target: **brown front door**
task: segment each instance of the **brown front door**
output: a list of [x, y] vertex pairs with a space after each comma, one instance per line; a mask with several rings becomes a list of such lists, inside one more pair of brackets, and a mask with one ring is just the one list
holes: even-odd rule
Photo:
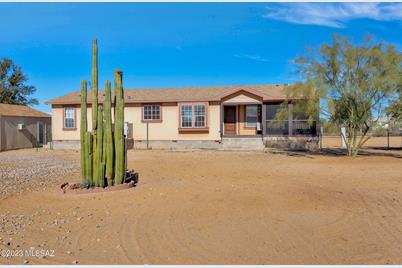
[[225, 135], [236, 134], [236, 106], [224, 106], [224, 133]]

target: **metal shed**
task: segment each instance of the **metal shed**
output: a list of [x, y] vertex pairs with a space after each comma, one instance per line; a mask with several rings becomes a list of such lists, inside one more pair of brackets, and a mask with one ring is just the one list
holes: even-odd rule
[[51, 140], [51, 116], [48, 114], [28, 107], [23, 105], [0, 104], [0, 151], [10, 150], [14, 149], [31, 148], [44, 145]]

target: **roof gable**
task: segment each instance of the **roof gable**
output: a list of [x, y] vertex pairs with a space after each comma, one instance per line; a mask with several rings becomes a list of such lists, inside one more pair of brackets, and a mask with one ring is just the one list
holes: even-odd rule
[[241, 90], [243, 89], [235, 91], [231, 94], [224, 94], [226, 95], [220, 99], [224, 103], [261, 103], [264, 99], [262, 94], [256, 93], [252, 93], [248, 90]]

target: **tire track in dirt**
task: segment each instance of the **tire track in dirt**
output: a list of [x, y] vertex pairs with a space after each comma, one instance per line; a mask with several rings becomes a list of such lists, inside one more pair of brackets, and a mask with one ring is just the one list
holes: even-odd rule
[[402, 261], [402, 253], [401, 249], [402, 239], [402, 230], [399, 228], [402, 222], [402, 217], [401, 204], [394, 198], [390, 200], [390, 196], [379, 196], [365, 195], [359, 192], [359, 195], [366, 209], [370, 216], [365, 218], [367, 224], [371, 226], [370, 231], [376, 236], [375, 243], [380, 245], [379, 240], [385, 247], [384, 249], [390, 256], [383, 256], [387, 263], [390, 259]]

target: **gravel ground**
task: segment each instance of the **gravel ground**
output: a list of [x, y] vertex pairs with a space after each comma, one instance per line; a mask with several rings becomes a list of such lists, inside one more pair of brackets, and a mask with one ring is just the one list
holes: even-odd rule
[[19, 193], [26, 191], [31, 191], [46, 190], [47, 187], [62, 183], [68, 178], [74, 178], [79, 176], [79, 164], [78, 153], [74, 151], [48, 151], [44, 149], [37, 150], [33, 149], [26, 149], [22, 150], [10, 151], [0, 153], [0, 199], [6, 198], [12, 194]]

